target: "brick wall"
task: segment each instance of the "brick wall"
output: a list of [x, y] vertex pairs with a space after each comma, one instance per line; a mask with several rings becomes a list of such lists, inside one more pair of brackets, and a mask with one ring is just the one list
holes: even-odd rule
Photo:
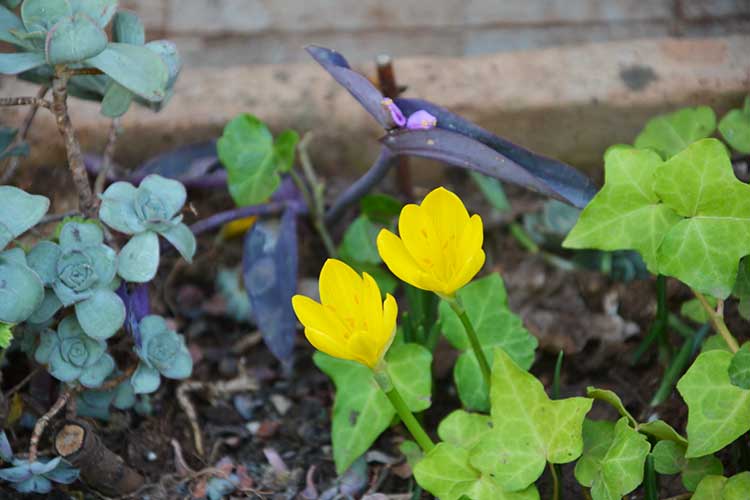
[[306, 59], [301, 47], [310, 43], [336, 47], [353, 60], [370, 59], [379, 53], [389, 53], [395, 56], [459, 56], [600, 41], [669, 36], [715, 36], [750, 32], [750, 0], [122, 0], [121, 4], [138, 12], [146, 22], [150, 37], [167, 37], [176, 40], [190, 65], [207, 65], [291, 62]]

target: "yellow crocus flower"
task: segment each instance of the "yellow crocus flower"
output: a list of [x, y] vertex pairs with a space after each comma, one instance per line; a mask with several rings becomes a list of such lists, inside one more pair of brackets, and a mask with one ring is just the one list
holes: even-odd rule
[[381, 257], [393, 274], [402, 280], [418, 288], [434, 292], [449, 299], [476, 275], [485, 262], [485, 254], [482, 249], [483, 239], [483, 225], [480, 215], [470, 216], [460, 198], [442, 186], [428, 193], [421, 205], [411, 204], [404, 206], [399, 217], [398, 227], [400, 237], [385, 229], [381, 230], [377, 239], [377, 246]]
[[305, 296], [295, 295], [292, 299], [293, 310], [304, 327], [305, 336], [316, 349], [338, 358], [357, 361], [373, 369], [380, 363], [393, 340], [396, 330], [397, 304], [393, 296], [387, 294], [384, 302], [377, 284], [369, 274], [365, 273], [361, 276], [345, 263], [335, 259], [328, 259], [321, 270], [319, 284], [321, 304]]

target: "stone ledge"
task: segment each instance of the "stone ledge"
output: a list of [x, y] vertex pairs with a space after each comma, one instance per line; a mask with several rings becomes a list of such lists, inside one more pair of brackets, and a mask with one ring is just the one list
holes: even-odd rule
[[[432, 100], [479, 123], [484, 127], [536, 151], [567, 161], [576, 167], [589, 168], [599, 166], [602, 153], [611, 143], [630, 142], [649, 116], [682, 106], [704, 104], [713, 107], [719, 115], [738, 105], [750, 87], [750, 35], [706, 39], [655, 39], [557, 48], [456, 59], [425, 58], [396, 60], [398, 82], [410, 86], [406, 94]], [[317, 65], [309, 63], [218, 68], [186, 68], [178, 83], [176, 94], [165, 110], [158, 114], [135, 107], [124, 117], [125, 132], [118, 149], [117, 160], [130, 166], [153, 154], [178, 145], [219, 135], [224, 124], [239, 112], [251, 112], [267, 122], [275, 130], [292, 127], [301, 132], [315, 131], [312, 154], [321, 171], [350, 178], [366, 168], [375, 156], [381, 132], [370, 117]], [[63, 158], [62, 144], [50, 115], [41, 111], [31, 135], [32, 156], [26, 163], [32, 166], [58, 164]], [[85, 151], [101, 150], [109, 125], [94, 103], [71, 103], [72, 116]], [[0, 80], [0, 94], [6, 96], [33, 95], [35, 87], [15, 79]], [[20, 125], [25, 109], [3, 109], [2, 124]], [[374, 67], [361, 68], [372, 75]]]

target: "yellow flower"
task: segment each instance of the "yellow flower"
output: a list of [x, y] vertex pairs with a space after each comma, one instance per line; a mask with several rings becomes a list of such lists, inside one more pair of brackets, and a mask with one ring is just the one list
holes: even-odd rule
[[295, 295], [292, 299], [292, 304], [297, 317], [303, 325], [306, 337], [315, 348], [325, 353], [338, 358], [357, 361], [371, 368], [375, 368], [382, 359], [392, 342], [396, 331], [397, 303], [389, 293], [383, 302], [378, 285], [370, 275], [364, 272], [361, 278], [351, 267], [336, 259], [328, 259], [321, 270], [319, 285], [321, 304], [305, 296]]
[[441, 186], [429, 193], [424, 199], [421, 205], [409, 204], [402, 209], [398, 223], [400, 238], [384, 228], [378, 235], [377, 244], [380, 255], [390, 270], [400, 279], [418, 288], [431, 291], [446, 297], [451, 297], [474, 277], [484, 264], [485, 256], [483, 249], [483, 227], [480, 215], [470, 216], [462, 202], [456, 195]]

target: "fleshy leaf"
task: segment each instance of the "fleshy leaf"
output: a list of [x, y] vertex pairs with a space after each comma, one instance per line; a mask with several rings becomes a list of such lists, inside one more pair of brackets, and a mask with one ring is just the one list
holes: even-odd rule
[[722, 135], [732, 148], [741, 153], [746, 154], [750, 153], [750, 96], [745, 98], [743, 109], [738, 109], [730, 110], [721, 120], [718, 127]]
[[165, 98], [168, 78], [168, 70], [165, 64], [159, 56], [147, 48], [140, 46], [118, 43], [111, 43], [98, 55], [88, 60], [87, 64], [99, 69], [123, 86], [129, 90], [150, 101], [159, 101]]
[[157, 369], [148, 366], [143, 363], [139, 363], [135, 371], [131, 377], [130, 381], [133, 387], [135, 394], [147, 394], [155, 392], [158, 388], [161, 380], [159, 372]]
[[84, 331], [89, 337], [97, 339], [107, 339], [114, 335], [123, 325], [125, 320], [126, 312], [125, 306], [119, 296], [112, 291], [105, 288], [101, 288], [96, 290], [90, 298], [76, 304], [75, 308], [76, 316], [80, 324]]
[[43, 53], [35, 52], [19, 52], [15, 53], [0, 53], [0, 74], [15, 75], [24, 72], [42, 65], [46, 64], [46, 60]]
[[118, 260], [118, 274], [126, 281], [138, 283], [144, 283], [150, 281], [155, 277], [158, 267], [160, 256], [159, 240], [155, 232], [147, 231], [132, 237], [121, 251]]
[[142, 22], [136, 13], [128, 10], [120, 10], [115, 14], [112, 26], [112, 31], [113, 41], [121, 43], [125, 43], [133, 45], [144, 45], [145, 41], [145, 28]]
[[288, 208], [283, 214], [280, 222], [262, 220], [255, 223], [245, 238], [242, 263], [244, 284], [250, 300], [252, 312], [256, 322], [270, 351], [282, 362], [291, 364], [296, 333], [297, 321], [291, 303], [292, 296], [296, 294], [298, 259], [296, 214]]
[[535, 486], [531, 485], [521, 491], [507, 491], [500, 482], [490, 474], [481, 472], [471, 465], [469, 451], [446, 442], [440, 443], [420, 460], [414, 468], [414, 474], [420, 486], [442, 500], [459, 500], [467, 498], [474, 500], [539, 500], [539, 494]]
[[42, 282], [36, 273], [24, 264], [16, 262], [9, 251], [0, 253], [0, 322], [7, 323], [18, 323], [25, 320], [32, 315], [42, 302], [44, 295], [44, 288]]
[[582, 427], [585, 414], [591, 409], [592, 399], [578, 397], [556, 400], [550, 400], [540, 382], [532, 375], [521, 368], [501, 348], [495, 348], [491, 382], [492, 430], [473, 450], [470, 464], [483, 472], [491, 474], [506, 490], [514, 491], [523, 490], [535, 482], [542, 473], [547, 463], [568, 463], [579, 457], [583, 450]]
[[655, 150], [666, 160], [679, 153], [696, 141], [711, 136], [716, 128], [716, 118], [712, 109], [704, 106], [694, 108], [685, 108], [675, 112], [658, 116], [650, 120], [635, 140], [634, 144], [636, 148], [647, 148]]
[[132, 92], [115, 81], [110, 81], [102, 100], [101, 113], [105, 116], [112, 118], [116, 118], [126, 113], [130, 107], [134, 97]]
[[[345, 470], [360, 456], [365, 453], [383, 431], [388, 427], [396, 413], [387, 397], [379, 387], [370, 369], [356, 362], [342, 360], [317, 352], [313, 358], [316, 365], [333, 379], [336, 389], [336, 398], [334, 403], [332, 419], [332, 438], [334, 459], [337, 471], [341, 473]], [[421, 411], [430, 406], [431, 368], [431, 355], [424, 347], [414, 344], [402, 344], [391, 349], [387, 355], [388, 372], [394, 385], [404, 397], [405, 401], [412, 411]]]
[[25, 28], [20, 18], [4, 6], [0, 5], [0, 41], [12, 44], [18, 44], [18, 39], [12, 35], [11, 30], [24, 32]]
[[70, 0], [72, 8], [74, 13], [83, 13], [90, 17], [100, 28], [105, 28], [115, 14], [118, 4], [118, 0]]
[[175, 247], [183, 258], [189, 263], [191, 263], [196, 251], [197, 242], [195, 236], [187, 226], [183, 223], [178, 223], [160, 232], [161, 235]]
[[24, 0], [21, 7], [21, 17], [28, 33], [41, 32], [45, 32], [64, 17], [73, 15], [73, 11], [69, 0]]
[[287, 166], [277, 156], [272, 135], [264, 123], [252, 115], [242, 114], [230, 121], [226, 126], [222, 136], [217, 143], [217, 149], [220, 160], [227, 170], [229, 191], [236, 204], [240, 206], [253, 205], [265, 202], [276, 190], [280, 185], [279, 166]]
[[[532, 364], [538, 342], [524, 327], [520, 318], [508, 309], [506, 292], [502, 279], [498, 273], [492, 273], [486, 277], [473, 281], [458, 291], [457, 295], [462, 302], [477, 333], [480, 343], [491, 364], [493, 347], [500, 347], [522, 368], [527, 370]], [[488, 392], [475, 357], [463, 327], [458, 317], [447, 302], [443, 301], [439, 306], [439, 315], [443, 332], [454, 347], [464, 351], [453, 370], [460, 397], [465, 406], [478, 410], [489, 410]]]
[[73, 16], [63, 18], [51, 28], [48, 32], [45, 44], [45, 51], [47, 63], [53, 65], [62, 64], [77, 63], [95, 56], [100, 53], [107, 47], [108, 41], [106, 33], [98, 26], [92, 18], [83, 13], [78, 13]]
[[0, 186], [0, 197], [3, 201], [3, 209], [0, 215], [0, 251], [9, 243], [3, 236], [8, 234], [11, 239], [17, 237], [38, 223], [46, 213], [49, 208], [50, 202], [48, 198], [38, 195], [31, 195], [22, 190], [12, 186]]
[[650, 271], [654, 272], [658, 269], [657, 252], [666, 232], [681, 220], [679, 215], [670, 207], [662, 203], [656, 193], [654, 175], [662, 163], [658, 155], [649, 151], [621, 148], [609, 149], [605, 157], [605, 186], [583, 210], [576, 225], [563, 242], [563, 246], [570, 248], [595, 248], [603, 250], [634, 249], [641, 254]]
[[84, 387], [91, 388], [97, 388], [101, 386], [104, 381], [115, 369], [115, 363], [113, 358], [108, 354], [103, 354], [95, 364], [84, 370], [79, 379], [79, 381]]
[[687, 425], [688, 447], [686, 454], [688, 458], [700, 457], [720, 450], [750, 429], [750, 391], [737, 387], [731, 383], [728, 371], [732, 358], [732, 353], [721, 350], [712, 350], [701, 353], [678, 383], [677, 388], [688, 406], [688, 421]]
[[719, 298], [726, 298], [731, 292], [738, 273], [739, 260], [750, 252], [750, 247], [747, 243], [750, 239], [750, 187], [736, 178], [725, 146], [716, 139], [704, 139], [695, 143], [659, 167], [656, 172], [655, 190], [666, 205], [685, 218], [669, 230], [662, 242], [658, 254], [658, 268], [661, 273], [676, 277], [690, 286]]
[[625, 495], [636, 489], [643, 479], [645, 461], [650, 449], [647, 438], [630, 427], [626, 418], [621, 418], [615, 426], [613, 440], [599, 464], [598, 472], [591, 486], [591, 493], [593, 500], [619, 500]]

